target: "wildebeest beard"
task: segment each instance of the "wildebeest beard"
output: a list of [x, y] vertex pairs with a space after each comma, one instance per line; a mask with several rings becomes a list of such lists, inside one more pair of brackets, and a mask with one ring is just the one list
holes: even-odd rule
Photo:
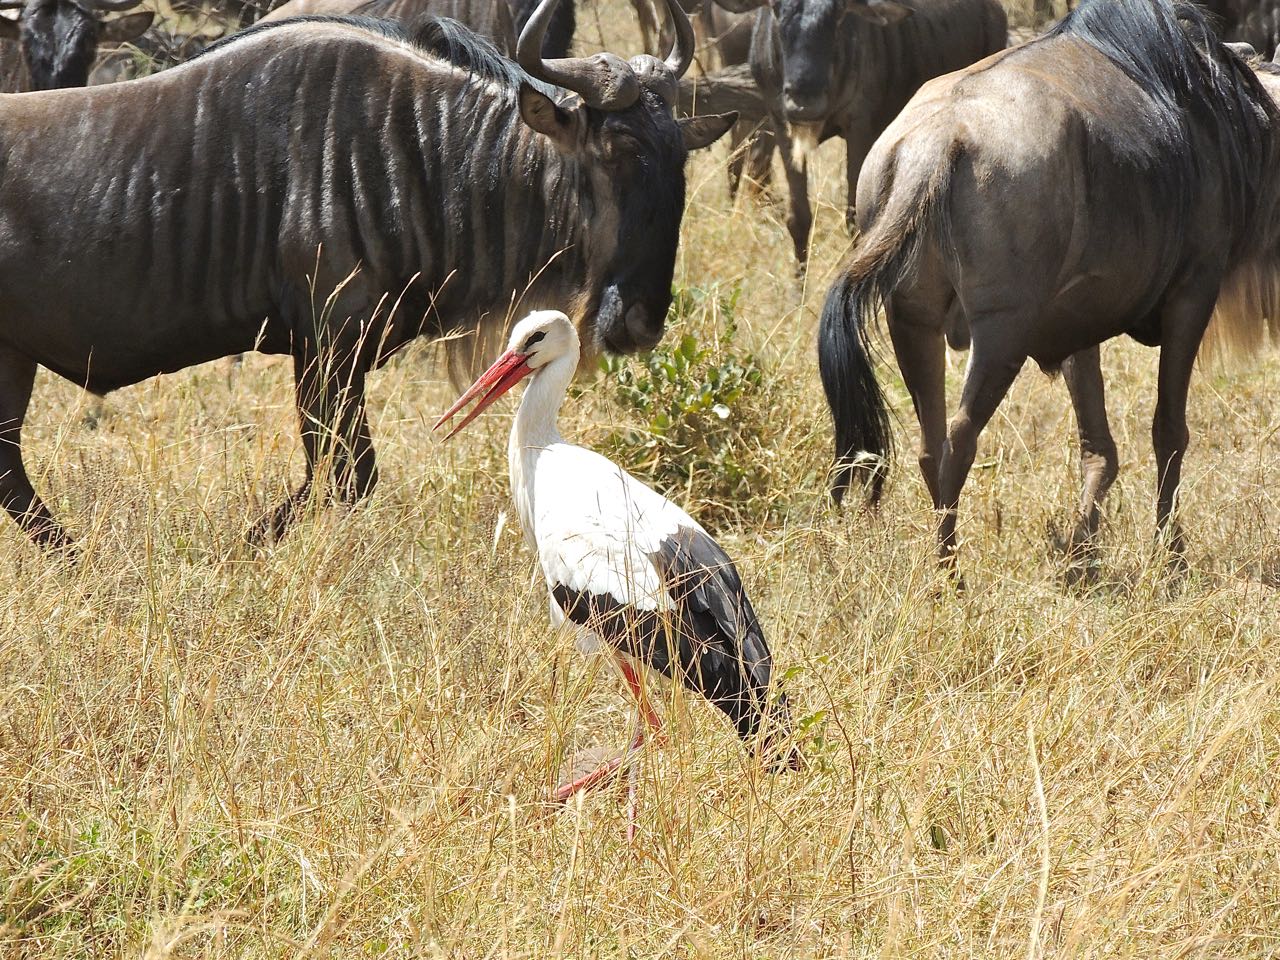
[[[727, 129], [733, 117], [674, 120], [675, 78], [692, 62], [692, 29], [686, 29], [668, 60], [602, 61], [618, 81], [596, 89], [599, 61], [561, 61], [561, 75], [583, 99], [534, 78], [455, 23], [428, 19], [413, 36], [385, 22], [306, 17], [254, 28], [219, 44], [181, 67], [128, 84], [0, 100], [0, 121], [12, 132], [38, 122], [41, 135], [11, 138], [0, 202], [0, 359], [10, 375], [0, 379], [6, 409], [24, 409], [37, 363], [99, 393], [224, 355], [254, 350], [292, 355], [308, 472], [303, 488], [265, 518], [258, 535], [280, 534], [310, 491], [312, 463], [331, 460], [334, 495], [352, 501], [370, 492], [377, 476], [363, 402], [365, 373], [413, 337], [499, 329], [520, 311], [575, 305], [587, 340], [621, 352], [649, 347], [660, 335], [671, 293], [687, 148], [705, 147]], [[67, 539], [26, 481], [13, 426], [0, 445], [0, 502], [40, 542], [62, 545]], [[533, 70], [543, 70], [537, 13], [517, 51]], [[165, 123], [139, 124], [138, 116], [165, 117]]]

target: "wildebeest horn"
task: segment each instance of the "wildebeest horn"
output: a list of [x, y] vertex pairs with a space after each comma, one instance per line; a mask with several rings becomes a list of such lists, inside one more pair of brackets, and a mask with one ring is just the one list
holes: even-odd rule
[[555, 84], [578, 94], [588, 106], [610, 111], [622, 110], [636, 102], [640, 93], [639, 83], [629, 64], [616, 55], [606, 52], [585, 58], [570, 58], [543, 60], [542, 55], [543, 39], [559, 0], [542, 0], [527, 22], [518, 40], [516, 58], [521, 67], [533, 77]]
[[143, 0], [78, 0], [78, 5], [87, 10], [95, 10], [105, 12], [117, 12], [130, 9], [139, 5]]
[[678, 94], [678, 81], [692, 63], [695, 46], [695, 39], [691, 23], [679, 0], [664, 0], [676, 34], [673, 45], [665, 60], [646, 54], [637, 55], [629, 62], [640, 83], [657, 94], [667, 106], [675, 106]]
[[686, 73], [693, 61], [695, 49], [695, 36], [689, 17], [676, 0], [666, 0], [666, 5], [671, 16], [676, 35], [674, 44], [665, 61], [666, 66], [673, 72], [677, 81]]
[[0, 9], [22, 9], [25, 5], [25, 0], [0, 0]]

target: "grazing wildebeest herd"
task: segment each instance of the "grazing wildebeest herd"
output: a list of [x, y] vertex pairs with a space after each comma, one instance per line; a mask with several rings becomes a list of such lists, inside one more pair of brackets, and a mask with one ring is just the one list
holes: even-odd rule
[[[134, 38], [151, 24], [151, 12], [104, 20], [137, 0], [26, 0], [0, 32], [19, 41], [33, 92], [0, 96], [0, 185], [0, 503], [33, 541], [74, 557], [74, 542], [34, 490], [22, 463], [20, 433], [39, 365], [98, 394], [206, 361], [251, 350], [291, 357], [307, 475], [301, 486], [250, 531], [255, 542], [281, 537], [307, 500], [367, 498], [378, 478], [365, 405], [366, 376], [414, 338], [448, 339], [453, 374], [475, 369], [520, 315], [541, 310], [469, 393], [487, 404], [526, 375], [546, 387], [525, 397], [539, 445], [556, 448], [555, 414], [579, 350], [637, 353], [661, 340], [672, 294], [689, 152], [715, 144], [740, 118], [681, 90], [699, 47], [754, 112], [735, 130], [731, 180], [767, 181], [775, 142], [790, 193], [788, 223], [797, 264], [806, 264], [812, 227], [806, 157], [824, 139], [845, 141], [851, 248], [822, 307], [817, 364], [836, 430], [832, 491], [839, 502], [857, 477], [880, 500], [892, 451], [889, 409], [871, 355], [880, 312], [920, 425], [919, 465], [938, 517], [937, 548], [944, 567], [955, 573], [959, 501], [983, 431], [1027, 358], [1065, 379], [1078, 422], [1083, 479], [1078, 518], [1066, 545], [1073, 572], [1087, 566], [1118, 460], [1104, 401], [1099, 345], [1123, 334], [1161, 350], [1153, 434], [1158, 532], [1176, 567], [1185, 562], [1176, 501], [1188, 439], [1186, 409], [1191, 370], [1207, 335], [1252, 353], [1279, 333], [1280, 68], [1214, 34], [1275, 48], [1271, 1], [1224, 0], [1205, 9], [1177, 0], [1086, 0], [1037, 38], [1010, 47], [1005, 10], [994, 0], [665, 0], [650, 36], [658, 51], [572, 55], [575, 8], [569, 0], [291, 0], [179, 66], [136, 80], [84, 88], [98, 43]], [[750, 733], [764, 714], [770, 665], [762, 631], [726, 555], [673, 504], [589, 503], [564, 495], [571, 467], [554, 489], [600, 542], [586, 551], [573, 529], [558, 529], [554, 562], [546, 557], [549, 489], [518, 475], [518, 510], [551, 584], [553, 613], [648, 665], [663, 659], [653, 647], [629, 646], [613, 616], [676, 643], [689, 686], [704, 692], [751, 688]], [[945, 347], [970, 351], [958, 410], [946, 422]], [[639, 486], [579, 451], [598, 488], [650, 503]], [[677, 566], [704, 586], [684, 594], [658, 581]], [[708, 644], [716, 645], [718, 681], [694, 677]], [[533, 471], [516, 429], [511, 469]], [[659, 613], [678, 609], [697, 629], [661, 625]]]

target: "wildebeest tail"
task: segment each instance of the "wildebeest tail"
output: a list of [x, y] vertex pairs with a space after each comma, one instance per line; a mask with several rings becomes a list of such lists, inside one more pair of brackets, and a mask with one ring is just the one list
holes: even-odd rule
[[839, 504], [855, 477], [865, 483], [871, 504], [880, 501], [892, 452], [891, 424], [885, 397], [874, 370], [869, 328], [882, 304], [913, 268], [922, 239], [932, 223], [936, 202], [948, 183], [951, 166], [949, 161], [938, 171], [896, 171], [890, 190], [873, 221], [858, 240], [848, 262], [828, 292], [821, 315], [818, 351], [821, 376], [833, 420], [835, 433], [835, 457], [832, 480], [832, 496]]

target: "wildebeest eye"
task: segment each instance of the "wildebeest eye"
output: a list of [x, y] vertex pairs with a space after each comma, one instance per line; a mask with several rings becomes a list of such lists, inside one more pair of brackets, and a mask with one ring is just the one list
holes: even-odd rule
[[603, 158], [608, 162], [616, 162], [626, 158], [636, 156], [640, 151], [640, 145], [638, 140], [630, 134], [622, 131], [607, 131], [603, 139], [602, 148]]
[[546, 334], [545, 331], [540, 331], [531, 335], [526, 340], [523, 347], [522, 352], [527, 353], [531, 350], [533, 346], [545, 339]]

